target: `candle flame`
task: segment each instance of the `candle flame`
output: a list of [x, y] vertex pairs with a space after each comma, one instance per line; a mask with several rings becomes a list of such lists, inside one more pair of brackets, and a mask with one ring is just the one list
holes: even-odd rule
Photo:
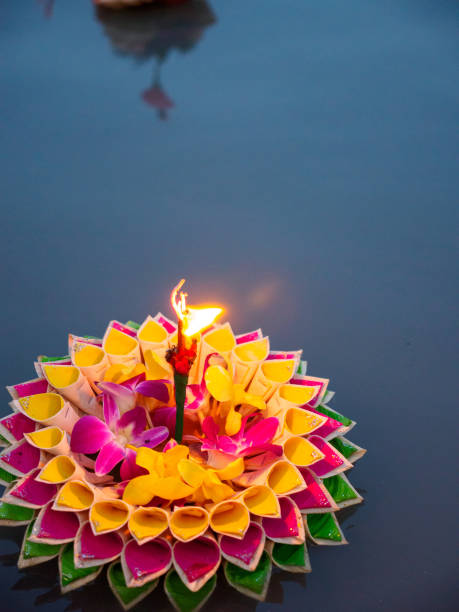
[[181, 280], [171, 293], [171, 303], [172, 307], [176, 313], [178, 318], [183, 324], [183, 333], [188, 337], [195, 335], [200, 331], [210, 326], [223, 311], [221, 307], [195, 307], [187, 306], [186, 301], [188, 294], [180, 291], [181, 288], [185, 282], [185, 278]]

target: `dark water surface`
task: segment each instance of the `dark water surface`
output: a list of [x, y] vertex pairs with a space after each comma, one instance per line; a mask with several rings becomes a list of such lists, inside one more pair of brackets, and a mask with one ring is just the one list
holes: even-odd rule
[[[167, 295], [178, 278], [185, 275], [194, 302], [213, 300], [226, 304], [233, 327], [240, 332], [262, 326], [276, 348], [304, 348], [311, 375], [330, 377], [337, 395], [332, 406], [359, 421], [349, 438], [370, 450], [349, 475], [367, 500], [343, 522], [349, 547], [311, 547], [312, 574], [305, 577], [275, 573], [267, 602], [259, 605], [227, 588], [217, 589], [207, 608], [216, 611], [301, 609], [344, 612], [457, 610], [457, 397], [457, 205], [459, 181], [455, 132], [458, 117], [457, 40], [457, 3], [443, 0], [328, 1], [294, 0], [210, 0], [174, 9], [126, 14], [96, 11], [89, 0], [3, 1], [0, 8], [2, 159], [0, 169], [2, 216], [0, 235], [3, 336], [1, 346], [1, 385], [32, 378], [34, 356], [65, 352], [67, 332], [101, 334], [110, 318], [142, 320], [148, 312], [168, 311]], [[0, 529], [1, 609], [96, 612], [115, 609], [116, 602], [102, 581], [65, 597], [59, 596], [56, 561], [20, 572], [15, 567], [21, 531]], [[165, 610], [166, 600], [158, 589], [138, 610]], [[8, 413], [6, 391], [1, 415]]]

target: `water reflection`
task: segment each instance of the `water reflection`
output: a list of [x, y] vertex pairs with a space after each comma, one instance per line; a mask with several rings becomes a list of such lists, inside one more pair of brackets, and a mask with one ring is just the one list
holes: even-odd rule
[[144, 6], [118, 11], [100, 7], [96, 8], [96, 17], [102, 23], [105, 33], [110, 40], [114, 52], [119, 55], [131, 57], [140, 62], [153, 60], [152, 85], [141, 93], [142, 100], [148, 105], [157, 110], [159, 118], [163, 120], [167, 118], [168, 111], [174, 107], [174, 102], [166, 92], [161, 82], [161, 68], [167, 58], [174, 49], [186, 53], [193, 49], [202, 37], [205, 29], [216, 22], [215, 15], [206, 0], [191, 0], [179, 4]]
[[37, 4], [41, 7], [41, 9], [43, 12], [44, 17], [48, 19], [52, 17], [53, 13], [54, 4], [54, 0], [37, 0]]

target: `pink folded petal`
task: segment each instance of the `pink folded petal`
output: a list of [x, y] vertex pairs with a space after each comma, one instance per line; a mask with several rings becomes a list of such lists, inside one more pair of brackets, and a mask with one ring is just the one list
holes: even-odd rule
[[150, 380], [148, 381], [140, 382], [136, 387], [136, 392], [147, 397], [154, 398], [166, 404], [169, 400], [169, 392], [167, 387], [164, 381], [160, 380], [154, 381]]
[[107, 382], [98, 383], [98, 387], [105, 393], [112, 395], [115, 400], [119, 410], [121, 414], [135, 407], [135, 392], [121, 385], [115, 383]]
[[220, 561], [220, 551], [217, 543], [209, 537], [203, 536], [188, 542], [176, 542], [173, 552], [174, 558], [174, 563], [179, 566], [186, 578], [190, 583], [202, 578], [218, 565]]
[[154, 448], [159, 444], [165, 441], [169, 436], [169, 429], [165, 426], [158, 426], [143, 432], [133, 440], [134, 444], [140, 446], [145, 446], [150, 448]]
[[255, 424], [246, 431], [244, 436], [245, 440], [253, 446], [259, 446], [270, 442], [273, 438], [279, 425], [278, 419], [274, 417], [270, 417]]
[[118, 430], [127, 428], [131, 428], [131, 434], [133, 438], [137, 437], [139, 435], [144, 431], [147, 424], [147, 419], [146, 415], [145, 408], [140, 406], [136, 406], [135, 408], [124, 413], [118, 421], [117, 426]]
[[111, 441], [104, 445], [100, 451], [95, 464], [95, 471], [96, 475], [104, 475], [111, 471], [125, 456], [125, 452], [124, 448], [114, 441]]
[[136, 580], [140, 580], [153, 574], [157, 576], [166, 572], [171, 564], [172, 553], [170, 544], [162, 538], [159, 538], [141, 545], [132, 540], [127, 544], [123, 552], [123, 560]]
[[103, 407], [104, 419], [107, 425], [113, 430], [117, 421], [120, 417], [120, 413], [114, 397], [111, 393], [103, 393]]
[[106, 424], [96, 417], [92, 415], [84, 415], [75, 425], [72, 432], [70, 445], [72, 452], [88, 454], [94, 453], [100, 450], [102, 446], [108, 443], [114, 436]]

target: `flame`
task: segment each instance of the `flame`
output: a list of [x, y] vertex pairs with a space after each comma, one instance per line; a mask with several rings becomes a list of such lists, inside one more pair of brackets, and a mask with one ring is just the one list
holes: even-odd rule
[[182, 321], [183, 325], [183, 333], [188, 337], [195, 335], [200, 331], [210, 326], [223, 311], [221, 307], [200, 307], [198, 308], [187, 306], [186, 301], [188, 294], [183, 292], [178, 293], [185, 282], [185, 278], [181, 280], [171, 293], [171, 305], [177, 315], [178, 319]]

